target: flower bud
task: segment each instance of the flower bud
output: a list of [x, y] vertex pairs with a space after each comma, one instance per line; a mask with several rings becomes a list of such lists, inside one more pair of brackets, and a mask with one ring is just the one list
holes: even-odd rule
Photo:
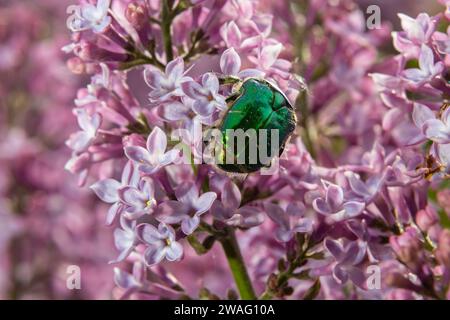
[[114, 52], [109, 51], [100, 47], [93, 43], [87, 42], [83, 42], [76, 48], [75, 52], [81, 60], [90, 61], [124, 61], [127, 59], [127, 55], [122, 53]]
[[85, 63], [78, 57], [73, 57], [67, 60], [67, 66], [72, 73], [77, 74], [82, 74], [86, 72]]
[[149, 19], [147, 10], [144, 4], [142, 4], [135, 2], [133, 2], [128, 5], [125, 14], [126, 19], [130, 22], [133, 27], [138, 30], [143, 28]]
[[450, 217], [450, 189], [446, 189], [437, 193], [437, 200], [439, 205], [445, 210], [446, 214]]
[[391, 236], [389, 241], [394, 251], [402, 262], [406, 264], [411, 267], [418, 267], [420, 263], [421, 257], [421, 244], [419, 239], [417, 230], [409, 226], [404, 233], [399, 236]]

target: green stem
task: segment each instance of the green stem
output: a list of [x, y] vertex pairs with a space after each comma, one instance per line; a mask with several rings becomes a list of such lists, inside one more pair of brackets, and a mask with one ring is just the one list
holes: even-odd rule
[[308, 243], [305, 249], [301, 251], [299, 255], [295, 260], [291, 262], [287, 270], [279, 273], [276, 277], [276, 288], [272, 288], [268, 287], [262, 294], [259, 298], [259, 300], [271, 300], [276, 294], [278, 289], [283, 287], [288, 284], [288, 282], [291, 278], [298, 267], [305, 263], [307, 256], [308, 250], [313, 246]]
[[250, 279], [247, 272], [243, 258], [241, 254], [237, 240], [234, 232], [231, 228], [228, 231], [228, 236], [221, 239], [220, 241], [224, 250], [226, 256], [232, 273], [242, 300], [255, 300], [256, 296]]
[[168, 0], [164, 0], [163, 2], [162, 9], [161, 26], [162, 30], [162, 34], [165, 52], [166, 52], [166, 62], [168, 63], [169, 61], [173, 60], [173, 53], [171, 33], [171, 26], [173, 17], [172, 16], [171, 10], [171, 5]]

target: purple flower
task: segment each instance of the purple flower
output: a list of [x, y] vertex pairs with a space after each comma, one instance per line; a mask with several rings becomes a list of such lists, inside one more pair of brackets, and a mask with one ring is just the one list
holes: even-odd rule
[[192, 78], [184, 76], [189, 70], [184, 71], [184, 63], [183, 59], [180, 57], [168, 63], [164, 73], [154, 66], [149, 66], [144, 72], [144, 78], [147, 84], [152, 90], [149, 95], [151, 101], [164, 101], [174, 96], [179, 97], [183, 96], [184, 94], [181, 88], [181, 84], [188, 81], [192, 81]]
[[224, 185], [221, 194], [221, 200], [214, 201], [211, 211], [215, 218], [226, 223], [227, 225], [245, 228], [250, 228], [259, 225], [264, 221], [264, 217], [262, 213], [258, 208], [247, 206], [240, 207], [241, 203], [241, 193], [236, 184], [231, 181], [227, 181]]
[[120, 262], [126, 259], [130, 253], [134, 250], [135, 247], [138, 243], [138, 238], [136, 234], [136, 222], [128, 219], [122, 215], [120, 219], [120, 224], [121, 228], [116, 228], [114, 232], [114, 242], [116, 247], [120, 252], [120, 253], [117, 259], [110, 262], [111, 263], [115, 263]]
[[359, 287], [364, 289], [366, 279], [364, 273], [360, 268], [356, 267], [364, 259], [366, 252], [366, 245], [362, 242], [358, 241], [350, 242], [345, 246], [339, 241], [328, 238], [324, 239], [324, 246], [331, 254], [335, 258], [336, 262], [333, 267], [333, 276], [339, 283], [344, 284], [349, 280]]
[[131, 160], [135, 161], [138, 165], [138, 170], [146, 174], [152, 174], [159, 170], [160, 168], [173, 162], [178, 156], [179, 150], [171, 150], [166, 153], [167, 143], [167, 138], [164, 132], [159, 127], [155, 127], [150, 134], [147, 140], [146, 148], [139, 146], [129, 146], [124, 149], [126, 156]]
[[319, 213], [325, 215], [331, 216], [334, 221], [339, 221], [355, 217], [361, 214], [365, 207], [365, 205], [363, 202], [353, 201], [344, 201], [344, 193], [343, 189], [339, 186], [331, 183], [327, 181], [322, 181], [323, 186], [325, 190], [325, 197], [319, 197], [315, 199], [312, 204], [314, 209]]
[[145, 214], [151, 214], [156, 206], [157, 206], [157, 202], [155, 198], [155, 189], [153, 181], [149, 177], [144, 177], [140, 182], [138, 187], [130, 186], [123, 187], [119, 191], [119, 197], [126, 207], [125, 212], [127, 218], [134, 220], [140, 217]]
[[111, 0], [98, 0], [96, 6], [89, 3], [85, 3], [79, 6], [73, 5], [68, 7], [67, 12], [69, 14], [73, 14], [67, 19], [67, 24], [69, 28], [72, 32], [77, 32], [90, 29], [96, 33], [100, 33], [104, 31], [110, 24], [112, 19], [108, 16], [108, 12]]
[[378, 193], [383, 184], [384, 178], [376, 175], [369, 177], [366, 182], [362, 181], [359, 176], [359, 175], [349, 171], [344, 173], [345, 174], [349, 183], [350, 188], [356, 196], [362, 200], [366, 203], [370, 203], [372, 200]]
[[207, 73], [202, 76], [202, 86], [195, 81], [190, 81], [182, 83], [182, 88], [185, 94], [189, 97], [195, 100], [193, 107], [194, 112], [203, 117], [207, 117], [214, 113], [214, 111], [219, 110], [225, 110], [227, 106], [225, 101], [225, 97], [219, 94], [219, 81], [216, 75], [212, 73]]
[[139, 174], [134, 165], [132, 161], [128, 161], [122, 173], [121, 182], [110, 178], [101, 180], [92, 185], [91, 188], [101, 200], [112, 205], [108, 211], [106, 222], [108, 226], [114, 221], [115, 217], [123, 211], [124, 207], [119, 195], [121, 188], [125, 187], [132, 188], [138, 185], [139, 178]]
[[96, 137], [97, 133], [102, 121], [102, 116], [98, 113], [94, 113], [93, 115], [89, 115], [85, 108], [79, 108], [74, 111], [77, 117], [78, 123], [79, 126], [82, 130], [72, 134], [66, 142], [67, 146], [77, 153], [80, 153], [86, 150], [92, 143]]
[[175, 195], [178, 201], [174, 200], [165, 201], [158, 206], [157, 213], [157, 219], [161, 222], [172, 224], [181, 223], [181, 230], [187, 235], [193, 233], [199, 224], [201, 215], [209, 210], [217, 196], [215, 192], [207, 192], [199, 196], [199, 191], [196, 185], [191, 182], [185, 182], [175, 189]]
[[241, 60], [239, 55], [234, 48], [229, 48], [222, 53], [220, 60], [220, 66], [221, 70], [225, 75], [236, 76], [242, 79], [249, 77], [263, 77], [265, 73], [263, 71], [256, 69], [246, 69], [239, 71], [241, 67]]
[[276, 231], [275, 235], [278, 241], [283, 242], [288, 242], [297, 233], [308, 233], [312, 232], [313, 228], [313, 220], [308, 218], [304, 217], [305, 210], [305, 206], [301, 203], [296, 204], [290, 203], [285, 211], [279, 206], [275, 204], [271, 203], [265, 203], [265, 211], [272, 221], [276, 223], [278, 227]]
[[437, 143], [444, 144], [450, 143], [450, 108], [446, 108], [442, 114], [441, 119], [437, 119], [435, 113], [430, 109], [426, 106], [415, 102], [413, 113], [413, 120], [417, 127], [421, 130], [425, 137]]
[[414, 85], [418, 87], [430, 81], [438, 75], [444, 70], [444, 64], [440, 61], [434, 64], [434, 57], [432, 49], [426, 45], [422, 45], [419, 57], [419, 68], [412, 68], [404, 70], [402, 74], [404, 78], [410, 81]]
[[165, 258], [169, 261], [177, 261], [181, 259], [183, 255], [183, 246], [175, 240], [175, 233], [174, 229], [161, 222], [157, 228], [150, 224], [144, 224], [139, 226], [139, 233], [142, 240], [148, 246], [144, 253], [144, 261], [147, 266], [152, 266], [159, 263]]

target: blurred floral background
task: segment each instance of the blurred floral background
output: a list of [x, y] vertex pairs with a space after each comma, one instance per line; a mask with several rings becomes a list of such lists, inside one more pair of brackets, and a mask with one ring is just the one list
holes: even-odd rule
[[[66, 26], [67, 15], [66, 10], [69, 5], [87, 2], [71, 0], [0, 0], [0, 299], [107, 299], [123, 297], [125, 291], [138, 285], [118, 271], [109, 262], [116, 258], [120, 243], [115, 249], [112, 228], [106, 225], [108, 205], [98, 199], [91, 189], [78, 186], [79, 178], [65, 169], [66, 164], [73, 154], [66, 141], [70, 135], [78, 130], [77, 120], [73, 113], [74, 100], [81, 97], [78, 91], [90, 82], [90, 76], [98, 71], [79, 56], [72, 56], [61, 49], [74, 40]], [[220, 248], [215, 247], [207, 254], [208, 266], [206, 274], [204, 258], [196, 259], [194, 249], [186, 247], [183, 261], [176, 264], [168, 264], [164, 270], [154, 270], [159, 277], [167, 277], [164, 283], [182, 283], [188, 294], [210, 298], [215, 294], [232, 297], [234, 293], [228, 290], [233, 281]], [[396, 53], [390, 38], [390, 30], [401, 29], [398, 11], [415, 18], [421, 11], [432, 15], [443, 11], [442, 2], [414, 0], [361, 0], [357, 4], [363, 13], [370, 4], [380, 5], [383, 29], [370, 35], [373, 46], [377, 46], [381, 56]], [[243, 246], [253, 250], [246, 257], [252, 271], [258, 291], [263, 291], [269, 273], [281, 256], [280, 244], [273, 239], [268, 239], [252, 229], [247, 237], [242, 237]], [[295, 61], [295, 41], [287, 29], [296, 17], [286, 14], [288, 5], [282, 1], [254, 1], [259, 11], [273, 14], [273, 35], [287, 47], [286, 60]], [[149, 90], [138, 72], [131, 71], [127, 81], [139, 104], [147, 106]], [[400, 290], [359, 296], [350, 294], [347, 298], [417, 298], [404, 288]], [[341, 13], [332, 29], [342, 27], [343, 37], [369, 37], [352, 24], [339, 23], [347, 17]], [[321, 298], [342, 298], [346, 297], [329, 278], [323, 278]], [[70, 265], [79, 266], [81, 271], [81, 290], [69, 290], [66, 285]], [[330, 143], [338, 149], [341, 145], [340, 139], [324, 141], [323, 152], [316, 150], [315, 158], [321, 165], [332, 165], [331, 155], [324, 151]], [[449, 214], [449, 190], [434, 189], [433, 198]], [[372, 118], [355, 129], [366, 135], [363, 126], [371, 127], [383, 117], [366, 110], [372, 106], [368, 104], [362, 107], [361, 116], [371, 114]], [[313, 92], [316, 107], [322, 103], [319, 99], [327, 100], [329, 82], [323, 81]], [[369, 67], [360, 60], [344, 62], [353, 74], [366, 73]], [[191, 75], [199, 75], [217, 65], [217, 59], [209, 61], [207, 57]], [[335, 7], [353, 5], [352, 1], [330, 0]], [[345, 126], [353, 126], [352, 119], [359, 116], [353, 114], [342, 120]], [[116, 0], [124, 7], [132, 3], [140, 4], [146, 1]], [[295, 289], [299, 296], [303, 295], [310, 284]], [[183, 41], [183, 24], [179, 23], [177, 37]], [[341, 112], [357, 112], [343, 102]], [[133, 264], [137, 258], [132, 255], [125, 269], [130, 271]], [[344, 154], [342, 159], [360, 156], [362, 152]], [[108, 173], [99, 169], [96, 173], [98, 178], [107, 177]], [[301, 71], [307, 75], [314, 71], [302, 66]], [[152, 8], [158, 7], [158, 1], [149, 1]], [[172, 279], [172, 273], [177, 274], [177, 281]], [[383, 141], [397, 138], [395, 134]], [[337, 54], [335, 64], [341, 63]], [[252, 246], [255, 242], [266, 245]], [[365, 152], [372, 147], [365, 145]]]
[[[0, 5], [0, 223], [0, 297], [4, 299], [55, 299], [78, 298], [91, 299], [110, 298], [113, 286], [112, 269], [108, 264], [113, 254], [112, 236], [103, 223], [104, 206], [97, 201], [89, 190], [78, 188], [74, 177], [64, 169], [64, 165], [70, 155], [70, 151], [65, 145], [66, 138], [76, 127], [71, 110], [77, 89], [84, 81], [73, 74], [66, 65], [66, 58], [60, 48], [69, 41], [66, 26], [66, 9], [71, 1], [1, 1]], [[68, 290], [66, 286], [67, 270], [68, 265], [78, 265], [83, 270], [82, 285], [83, 290]]]

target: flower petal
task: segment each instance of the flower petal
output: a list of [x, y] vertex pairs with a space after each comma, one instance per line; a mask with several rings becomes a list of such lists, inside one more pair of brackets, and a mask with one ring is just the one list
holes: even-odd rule
[[343, 256], [344, 250], [344, 249], [341, 243], [338, 241], [328, 238], [327, 237], [324, 241], [324, 245], [327, 250], [334, 256], [337, 261], [340, 261]]
[[144, 254], [144, 261], [147, 266], [152, 266], [161, 262], [164, 257], [166, 254], [166, 248], [163, 244], [161, 240], [159, 243], [148, 247], [145, 251]]
[[214, 201], [217, 197], [216, 193], [214, 192], [206, 192], [193, 202], [193, 205], [196, 210], [196, 215], [200, 215], [204, 213], [210, 209]]
[[343, 189], [339, 186], [331, 183], [327, 186], [326, 194], [326, 198], [325, 198], [328, 205], [332, 211], [337, 211], [342, 205], [344, 197]]
[[225, 207], [231, 210], [235, 210], [239, 208], [241, 201], [241, 193], [237, 185], [230, 180], [226, 184], [225, 182], [224, 188], [221, 194], [221, 201], [224, 206]]
[[431, 109], [424, 105], [419, 103], [414, 103], [414, 107], [412, 117], [415, 124], [419, 129], [421, 129], [423, 125], [427, 120], [436, 118], [434, 113]]
[[139, 226], [138, 227], [139, 235], [142, 240], [148, 244], [153, 244], [158, 243], [165, 238], [160, 232], [157, 228], [150, 224], [144, 224]]
[[189, 206], [181, 202], [172, 200], [168, 200], [160, 204], [157, 208], [155, 212], [156, 219], [161, 222], [167, 223], [168, 224], [172, 224], [179, 223], [188, 216], [189, 210]]
[[114, 203], [118, 201], [119, 201], [119, 197], [118, 190], [121, 186], [121, 184], [117, 181], [113, 179], [105, 179], [100, 181], [99, 181], [94, 184], [90, 187], [101, 200], [107, 203]]
[[288, 216], [282, 208], [275, 204], [271, 203], [265, 203], [264, 205], [266, 214], [270, 217], [269, 218], [284, 229], [289, 230], [289, 220]]
[[125, 154], [129, 159], [141, 164], [152, 164], [152, 159], [149, 153], [145, 148], [138, 146], [129, 146], [124, 148], [124, 149]]
[[119, 196], [122, 201], [128, 205], [137, 208], [141, 209], [145, 207], [148, 200], [145, 194], [141, 191], [133, 187], [127, 187], [124, 187], [119, 190]]
[[189, 235], [193, 233], [197, 228], [199, 225], [200, 221], [200, 217], [196, 215], [192, 216], [194, 217], [188, 217], [184, 219], [183, 220], [181, 223], [181, 228], [184, 234]]
[[222, 53], [220, 60], [220, 67], [223, 73], [227, 75], [237, 75], [241, 67], [241, 60], [238, 54], [235, 50], [234, 48], [229, 48]]
[[167, 139], [166, 135], [163, 130], [158, 127], [155, 127], [150, 134], [147, 140], [147, 149], [150, 153], [152, 155], [163, 155], [167, 147]]
[[181, 259], [183, 255], [183, 248], [181, 244], [175, 241], [173, 242], [172, 242], [170, 246], [167, 247], [166, 254], [166, 259], [169, 261], [177, 261]]

